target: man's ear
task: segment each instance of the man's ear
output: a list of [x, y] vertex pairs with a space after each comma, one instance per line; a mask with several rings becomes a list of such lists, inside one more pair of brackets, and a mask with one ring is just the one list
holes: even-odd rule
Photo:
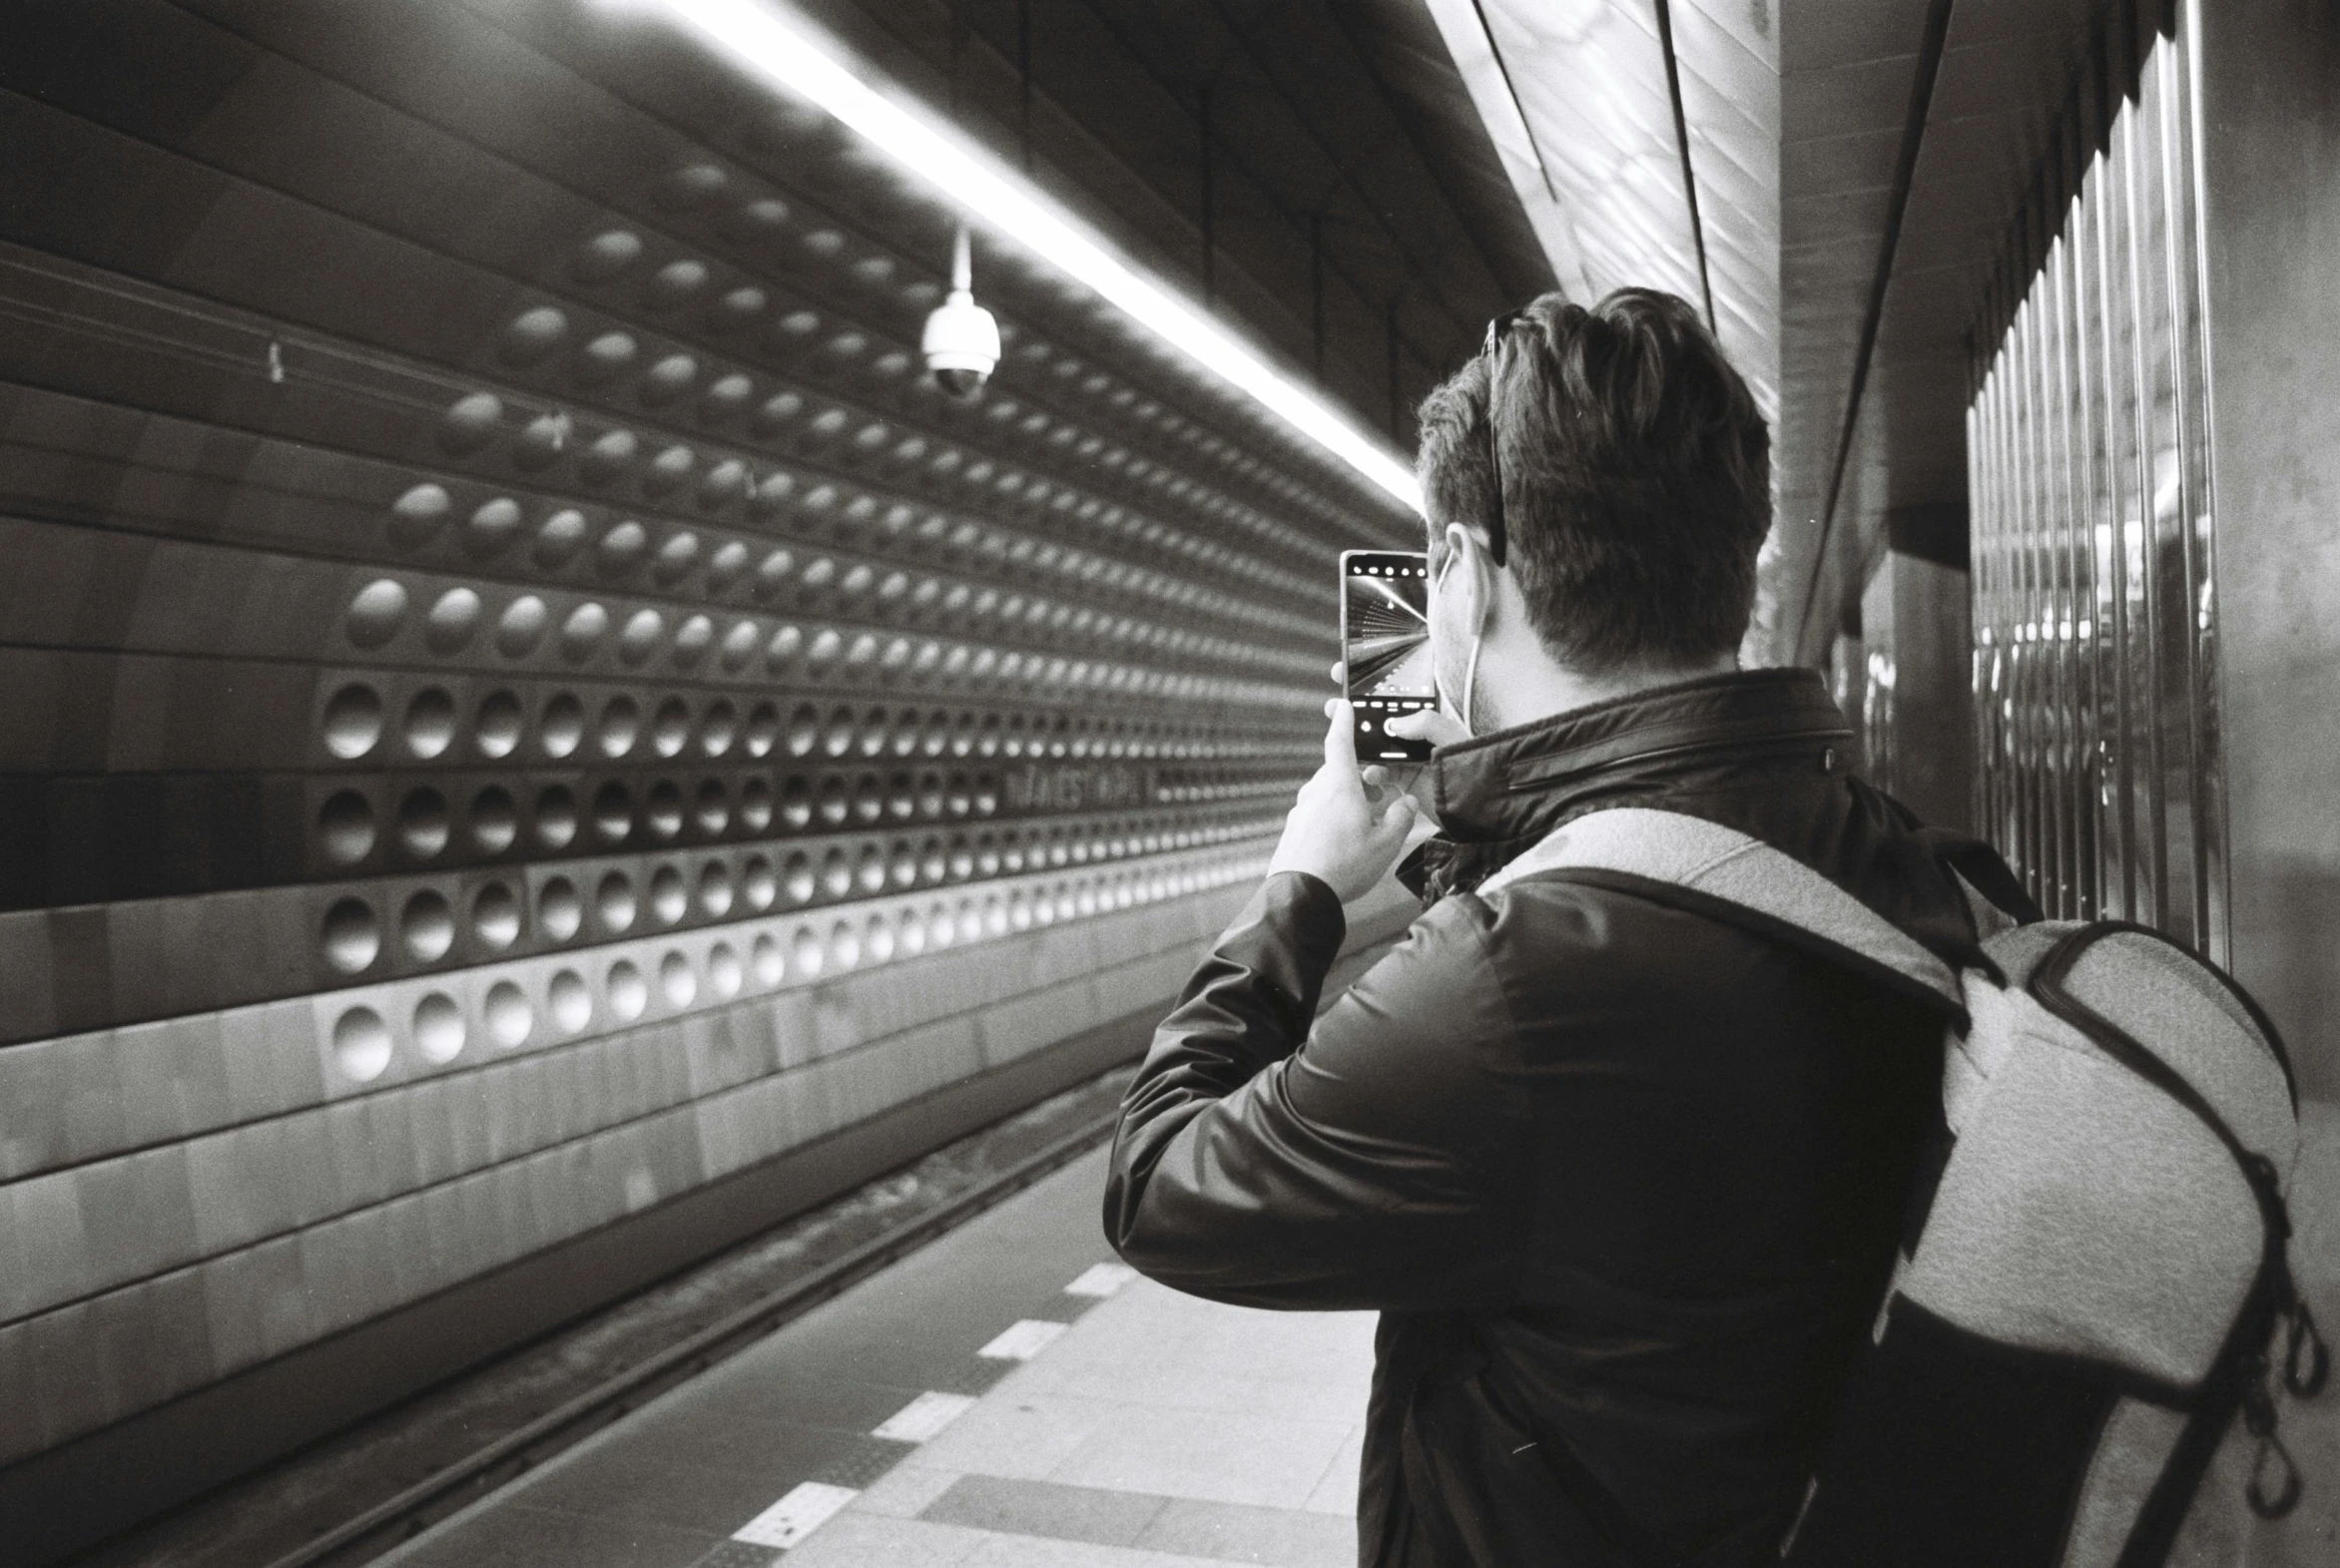
[[1449, 522], [1442, 540], [1449, 559], [1441, 589], [1443, 593], [1467, 593], [1466, 617], [1475, 630], [1483, 634], [1496, 599], [1495, 571], [1486, 544], [1479, 536], [1461, 522]]

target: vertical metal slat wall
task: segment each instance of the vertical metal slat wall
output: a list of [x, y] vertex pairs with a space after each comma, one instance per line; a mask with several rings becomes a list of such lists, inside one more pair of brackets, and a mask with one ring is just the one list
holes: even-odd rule
[[2131, 918], [2158, 927], [2224, 962], [2228, 950], [2224, 794], [2216, 704], [2213, 509], [2196, 88], [2190, 14], [2173, 11], [2140, 25], [2124, 11], [2099, 33], [2011, 248], [1968, 421], [1976, 628], [1974, 690], [1979, 762], [1977, 817], [2051, 916]]

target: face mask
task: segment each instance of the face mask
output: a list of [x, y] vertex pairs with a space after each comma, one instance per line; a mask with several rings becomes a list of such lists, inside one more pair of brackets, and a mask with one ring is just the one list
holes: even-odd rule
[[[1445, 640], [1438, 637], [1437, 626], [1440, 619], [1434, 603], [1433, 630], [1434, 653], [1433, 678], [1442, 708], [1459, 726], [1466, 737], [1475, 736], [1472, 720], [1475, 678], [1483, 645], [1483, 631], [1475, 627], [1471, 633], [1469, 651], [1466, 657], [1460, 705], [1451, 694], [1443, 670], [1444, 661], [1436, 657], [1437, 647]], [[1450, 549], [1446, 562], [1434, 584], [1434, 595], [1441, 601], [1445, 596], [1439, 589], [1461, 552]]]

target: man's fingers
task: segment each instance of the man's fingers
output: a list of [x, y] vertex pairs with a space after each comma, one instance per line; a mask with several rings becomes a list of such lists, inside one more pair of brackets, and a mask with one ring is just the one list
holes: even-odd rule
[[1437, 709], [1424, 709], [1392, 719], [1385, 725], [1389, 733], [1404, 739], [1429, 741], [1435, 746], [1445, 746], [1468, 739], [1461, 725]]
[[1393, 854], [1415, 824], [1419, 808], [1412, 796], [1400, 792], [1383, 808], [1373, 830], [1373, 837], [1377, 844], [1386, 844], [1389, 852]]
[[1357, 773], [1354, 708], [1347, 700], [1336, 698], [1327, 703], [1326, 710], [1329, 721], [1324, 750], [1325, 767], [1343, 778], [1354, 779]]

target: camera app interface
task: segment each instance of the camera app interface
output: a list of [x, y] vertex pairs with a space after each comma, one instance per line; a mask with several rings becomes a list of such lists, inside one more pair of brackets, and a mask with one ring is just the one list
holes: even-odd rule
[[1345, 559], [1343, 579], [1344, 643], [1348, 695], [1357, 713], [1358, 754], [1363, 761], [1415, 761], [1429, 756], [1429, 744], [1390, 736], [1385, 730], [1390, 719], [1435, 706], [1437, 696], [1428, 631], [1428, 559], [1416, 553], [1352, 553]]

